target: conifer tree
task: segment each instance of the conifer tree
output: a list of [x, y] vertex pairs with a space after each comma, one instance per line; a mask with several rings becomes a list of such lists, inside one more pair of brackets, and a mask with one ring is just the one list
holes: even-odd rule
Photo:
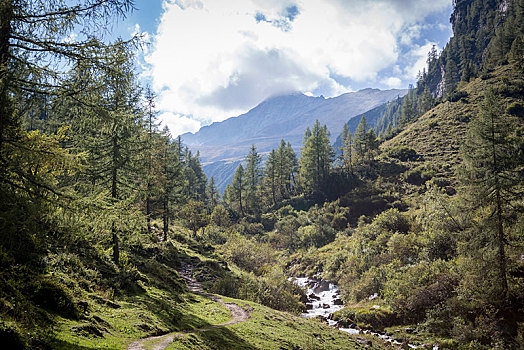
[[414, 104], [414, 91], [410, 85], [410, 88], [408, 94], [403, 98], [403, 102], [401, 110], [401, 114], [399, 118], [399, 125], [404, 126], [411, 122], [415, 119], [416, 115], [416, 107]]
[[353, 141], [355, 153], [355, 158], [362, 161], [365, 157], [367, 151], [366, 147], [367, 139], [366, 135], [368, 131], [367, 119], [364, 114], [358, 124]]
[[352, 173], [353, 171], [353, 139], [351, 133], [347, 124], [344, 124], [343, 130], [341, 135], [342, 139], [342, 145], [341, 149], [342, 153], [342, 161], [343, 167], [347, 172]]
[[212, 175], [208, 182], [206, 189], [206, 194], [208, 201], [208, 206], [211, 211], [216, 207], [220, 199], [219, 191], [218, 190], [216, 186], [215, 180], [213, 176]]
[[244, 167], [240, 164], [237, 168], [234, 175], [230, 188], [228, 195], [230, 196], [230, 201], [237, 202], [238, 204], [240, 215], [244, 217], [244, 205], [243, 201], [245, 194], [246, 187], [246, 183]]
[[163, 146], [160, 152], [160, 156], [161, 172], [157, 175], [161, 180], [162, 187], [161, 192], [163, 231], [163, 238], [166, 242], [169, 231], [170, 221], [173, 215], [172, 207], [175, 203], [178, 195], [182, 189], [183, 183], [183, 171], [180, 159], [179, 143], [171, 142], [171, 140], [167, 127], [164, 129], [162, 134]]
[[[306, 192], [313, 193], [319, 193], [330, 170], [332, 165], [334, 154], [329, 141], [329, 132], [326, 126], [321, 126], [317, 119], [311, 130], [307, 129], [304, 136], [306, 143], [303, 145], [301, 157], [299, 162], [300, 180]], [[309, 132], [312, 135], [308, 136]]]
[[[477, 236], [469, 240], [469, 247], [467, 254], [479, 259], [479, 264], [482, 260], [487, 263], [480, 265], [484, 270], [479, 278], [494, 278], [491, 285], [494, 290], [490, 298], [503, 304], [508, 300], [508, 279], [506, 245], [508, 241], [507, 230], [511, 222], [511, 213], [519, 206], [518, 202], [522, 199], [523, 171], [517, 156], [519, 144], [524, 142], [513, 134], [514, 129], [509, 119], [504, 115], [502, 106], [493, 90], [488, 90], [483, 101], [480, 106], [480, 114], [470, 122], [465, 144], [462, 149], [462, 154], [464, 161], [462, 169], [462, 180], [466, 190], [466, 196], [479, 224], [471, 228]], [[482, 253], [480, 257], [474, 255], [478, 252]], [[493, 252], [493, 260], [491, 255], [487, 252]]]
[[422, 94], [420, 95], [419, 100], [420, 102], [418, 103], [419, 109], [419, 114], [421, 115], [423, 114], [432, 108], [433, 108], [434, 104], [434, 99], [430, 92], [428, 87], [426, 85], [425, 87]]
[[257, 213], [259, 210], [259, 201], [257, 197], [258, 189], [262, 172], [260, 165], [262, 160], [259, 154], [258, 154], [254, 145], [252, 145], [249, 153], [246, 157], [246, 167], [245, 171], [246, 183], [246, 208], [253, 213]]
[[273, 149], [269, 154], [267, 159], [264, 173], [265, 173], [264, 181], [264, 185], [270, 195], [272, 204], [276, 206], [277, 200], [276, 196], [277, 188], [277, 170], [276, 151]]

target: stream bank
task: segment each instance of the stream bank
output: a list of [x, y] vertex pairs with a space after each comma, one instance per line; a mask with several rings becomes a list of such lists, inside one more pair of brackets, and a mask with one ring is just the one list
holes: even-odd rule
[[390, 344], [398, 346], [404, 346], [413, 349], [426, 349], [439, 350], [438, 346], [433, 344], [417, 345], [411, 344], [399, 339], [395, 339], [393, 335], [386, 332], [380, 332], [368, 329], [362, 329], [355, 323], [346, 324], [345, 322], [337, 321], [333, 319], [333, 314], [338, 311], [342, 310], [344, 307], [337, 285], [328, 281], [307, 277], [295, 277], [289, 279], [295, 284], [305, 289], [307, 298], [306, 307], [307, 311], [300, 316], [307, 318], [316, 318], [339, 330], [353, 335], [368, 334]]

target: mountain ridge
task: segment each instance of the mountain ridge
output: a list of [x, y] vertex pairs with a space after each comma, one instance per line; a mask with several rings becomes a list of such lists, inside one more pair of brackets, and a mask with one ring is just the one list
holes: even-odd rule
[[327, 126], [331, 134], [331, 142], [335, 141], [345, 123], [353, 117], [394, 99], [407, 93], [406, 89], [398, 89], [382, 90], [374, 88], [367, 88], [355, 92], [351, 92], [330, 98], [309, 96], [301, 93], [294, 93], [270, 97], [259, 104], [244, 114], [205, 126], [195, 133], [188, 133], [181, 135], [183, 142], [194, 152], [199, 151], [204, 170], [208, 177], [214, 176], [219, 188], [223, 189], [231, 179], [233, 174], [231, 170], [225, 171], [220, 164], [232, 169], [231, 163], [239, 164], [248, 152], [251, 145], [255, 145], [259, 153], [264, 154], [277, 147], [281, 139], [290, 142], [295, 152], [299, 153], [305, 129], [313, 124], [316, 119]]

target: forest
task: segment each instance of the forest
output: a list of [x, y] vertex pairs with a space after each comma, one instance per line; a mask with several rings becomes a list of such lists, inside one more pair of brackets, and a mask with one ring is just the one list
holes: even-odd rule
[[[404, 345], [443, 349], [524, 349], [524, 0], [455, 0], [451, 22], [454, 34], [442, 52], [428, 52], [427, 66], [407, 95], [381, 107], [376, 127], [369, 127], [364, 113], [354, 134], [346, 124], [338, 144], [331, 146], [329, 129], [318, 122], [304, 126], [303, 145], [298, 155], [285, 139], [269, 154], [259, 154], [255, 143], [222, 195], [203, 171], [199, 156], [159, 123], [154, 90], [139, 83], [135, 59], [143, 43], [139, 37], [111, 42], [105, 39], [114, 20], [125, 17], [133, 8], [132, 0], [4, 0], [0, 5], [0, 343], [11, 349], [140, 349], [131, 343], [148, 337], [175, 334], [161, 349], [387, 349], [396, 347], [369, 334], [344, 334], [318, 320], [298, 317], [306, 310], [306, 291], [292, 282], [292, 277], [315, 277], [338, 284], [345, 307], [332, 316], [334, 320], [394, 335]], [[227, 302], [242, 307], [250, 318], [240, 323], [212, 328], [230, 318]], [[198, 283], [198, 293], [188, 291], [189, 282]]]

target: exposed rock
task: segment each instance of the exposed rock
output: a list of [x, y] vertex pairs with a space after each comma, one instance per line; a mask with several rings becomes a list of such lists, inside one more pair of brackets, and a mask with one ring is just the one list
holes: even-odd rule
[[329, 290], [329, 282], [322, 280], [313, 288], [313, 292], [315, 293], [319, 293], [324, 292]]
[[331, 307], [330, 306], [329, 304], [324, 304], [322, 305], [323, 309], [327, 309]]
[[320, 297], [319, 297], [313, 293], [311, 293], [308, 297], [309, 299], [316, 300], [320, 300]]
[[344, 304], [342, 300], [339, 298], [338, 298], [334, 300], [333, 303], [335, 305], [342, 305]]
[[306, 310], [312, 310], [313, 308], [313, 304], [309, 303], [306, 303], [305, 306], [306, 306]]
[[318, 320], [323, 322], [327, 322], [327, 318], [321, 315], [319, 315], [315, 318]]

